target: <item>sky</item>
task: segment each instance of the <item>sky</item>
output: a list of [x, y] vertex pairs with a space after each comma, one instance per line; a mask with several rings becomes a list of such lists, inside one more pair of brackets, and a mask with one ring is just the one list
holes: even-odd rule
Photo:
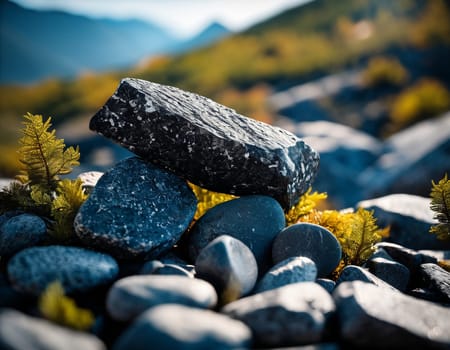
[[239, 31], [287, 9], [309, 1], [310, 0], [12, 0], [23, 6], [38, 9], [55, 9], [92, 17], [102, 17], [123, 19], [134, 18], [150, 21], [170, 30], [172, 34], [182, 37], [192, 36], [214, 21], [218, 21], [234, 31]]

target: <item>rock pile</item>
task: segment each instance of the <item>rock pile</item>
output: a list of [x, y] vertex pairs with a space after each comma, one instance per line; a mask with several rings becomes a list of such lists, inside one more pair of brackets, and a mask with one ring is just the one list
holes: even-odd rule
[[[450, 251], [423, 250], [419, 243], [415, 250], [400, 245], [400, 240], [380, 243], [364, 267], [348, 265], [335, 282], [329, 278], [341, 260], [341, 245], [330, 232], [321, 226], [303, 223], [286, 226], [283, 208], [288, 208], [311, 183], [318, 165], [318, 155], [302, 141], [285, 131], [251, 121], [205, 98], [176, 89], [133, 79], [124, 79], [118, 90], [92, 120], [91, 127], [140, 155], [120, 162], [96, 181], [90, 181], [90, 197], [81, 208], [75, 220], [77, 246], [34, 246], [47, 240], [39, 218], [20, 213], [7, 213], [0, 216], [0, 247], [2, 256], [0, 276], [0, 348], [15, 349], [190, 349], [227, 349], [270, 348], [311, 345], [334, 349], [375, 347], [449, 349], [450, 345], [450, 273], [437, 265], [440, 260], [450, 259]], [[76, 332], [37, 318], [36, 297], [54, 280], [59, 280], [70, 297], [94, 311], [97, 320], [89, 332]], [[192, 224], [197, 202], [185, 179], [212, 189], [243, 195], [239, 198], [217, 205]], [[394, 221], [402, 217], [393, 215], [390, 219]]]

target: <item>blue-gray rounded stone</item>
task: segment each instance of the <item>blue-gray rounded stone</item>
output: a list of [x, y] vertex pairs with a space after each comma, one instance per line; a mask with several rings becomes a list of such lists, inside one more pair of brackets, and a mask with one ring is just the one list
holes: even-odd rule
[[203, 280], [184, 276], [170, 275], [134, 275], [119, 280], [113, 284], [108, 293], [106, 301], [106, 309], [113, 319], [120, 321], [129, 321], [133, 319], [149, 308], [162, 304], [172, 303], [201, 308], [211, 308], [217, 305], [217, 295], [213, 286], [209, 283]]
[[285, 226], [285, 218], [284, 213], [279, 203], [271, 197], [259, 195], [252, 195], [243, 197], [219, 204], [206, 212], [194, 225], [189, 235], [188, 246], [190, 258], [195, 261], [201, 250], [210, 242], [221, 235], [229, 235], [243, 242], [253, 253], [257, 262], [259, 273], [262, 274], [270, 268], [271, 264], [271, 248], [272, 242], [275, 237]]
[[211, 283], [215, 287], [222, 302], [225, 303], [233, 301], [244, 295], [249, 293], [255, 285], [258, 275], [258, 270], [256, 261], [250, 249], [243, 243], [237, 239], [227, 235], [222, 235], [210, 242], [200, 253], [195, 262], [196, 277], [203, 279]]
[[160, 169], [136, 157], [132, 157], [120, 162], [113, 168], [102, 176], [87, 200], [81, 207], [75, 219], [75, 228], [77, 235], [84, 244], [97, 249], [106, 251], [117, 258], [132, 258], [153, 259], [170, 250], [190, 224], [196, 210], [197, 199], [185, 181], [171, 173]]
[[252, 340], [252, 332], [244, 323], [219, 313], [175, 304], [167, 304], [153, 307], [144, 312], [118, 339], [112, 349], [117, 350], [136, 350], [159, 349], [182, 350], [221, 350], [244, 349], [250, 348]]
[[292, 257], [278, 263], [267, 272], [258, 283], [255, 289], [254, 293], [258, 293], [284, 286], [289, 284], [301, 282], [315, 282], [317, 275], [317, 268], [314, 262], [310, 259], [306, 257]]
[[13, 256], [9, 261], [7, 266], [8, 276], [14, 288], [20, 291], [35, 295], [40, 295], [49, 284], [57, 280], [61, 283], [66, 293], [77, 292], [83, 292], [95, 287], [112, 282], [118, 274], [118, 267], [117, 263], [111, 256], [101, 253], [77, 247], [58, 246], [33, 247], [25, 249]]
[[317, 273], [318, 277], [325, 277], [331, 273], [338, 265], [341, 259], [342, 251], [340, 244], [334, 235], [328, 230], [321, 226], [308, 223], [300, 223], [289, 226], [278, 234], [273, 243], [272, 251], [272, 255], [274, 263], [278, 263], [290, 257], [297, 256], [302, 256], [307, 257], [314, 261], [317, 267]]
[[31, 214], [22, 214], [20, 215], [14, 216], [6, 220], [0, 227], [0, 256], [9, 256], [23, 249], [37, 244], [46, 236], [47, 228], [45, 222], [38, 216]]

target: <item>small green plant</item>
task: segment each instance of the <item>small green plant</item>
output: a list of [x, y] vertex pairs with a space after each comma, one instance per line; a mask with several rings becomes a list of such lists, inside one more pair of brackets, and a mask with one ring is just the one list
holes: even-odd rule
[[44, 122], [42, 116], [28, 113], [23, 124], [22, 137], [19, 141], [20, 146], [18, 152], [22, 168], [17, 178], [18, 182], [14, 182], [7, 188], [0, 193], [0, 213], [10, 210], [21, 210], [35, 213], [48, 219], [51, 223], [50, 234], [60, 240], [65, 240], [71, 236], [73, 230], [72, 226], [74, 218], [81, 204], [86, 200], [87, 196], [83, 189], [81, 180], [61, 180], [60, 176], [71, 173], [73, 166], [79, 165], [79, 150], [72, 147], [66, 148], [64, 140], [56, 138], [54, 130], [48, 130], [51, 126], [51, 117]]
[[402, 85], [407, 82], [409, 75], [407, 71], [403, 66], [397, 59], [388, 57], [379, 56], [371, 59], [368, 63], [367, 68], [363, 72], [362, 76], [363, 82], [366, 86], [375, 87], [373, 86], [389, 85], [398, 86]]
[[39, 299], [39, 310], [44, 317], [53, 322], [72, 328], [79, 330], [87, 330], [91, 328], [95, 320], [93, 313], [89, 310], [78, 307], [73, 299], [65, 296], [63, 287], [59, 281], [54, 282], [49, 284]]
[[439, 239], [444, 240], [450, 240], [450, 181], [446, 173], [445, 175], [438, 183], [432, 182], [432, 187], [430, 195], [431, 199], [430, 207], [435, 213], [434, 218], [440, 223], [434, 225], [430, 228], [430, 232], [436, 235]]

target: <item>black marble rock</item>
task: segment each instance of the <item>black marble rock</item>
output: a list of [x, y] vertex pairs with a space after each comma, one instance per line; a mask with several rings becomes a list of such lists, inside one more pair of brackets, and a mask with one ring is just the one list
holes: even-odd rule
[[103, 250], [119, 258], [143, 258], [151, 259], [168, 252], [179, 239], [190, 223], [195, 213], [197, 201], [195, 196], [185, 181], [174, 175], [136, 157], [132, 157], [120, 162], [101, 177], [88, 199], [81, 207], [75, 219], [74, 225], [77, 235], [84, 244], [93, 248]]
[[90, 121], [90, 128], [104, 136], [113, 140], [138, 155], [200, 186], [214, 191], [239, 195], [262, 194], [276, 198], [284, 208], [290, 208], [309, 187], [315, 176], [319, 163], [319, 155], [305, 142], [289, 132], [243, 116], [228, 108], [202, 96], [171, 87], [133, 78], [125, 78], [121, 82], [117, 90]]

